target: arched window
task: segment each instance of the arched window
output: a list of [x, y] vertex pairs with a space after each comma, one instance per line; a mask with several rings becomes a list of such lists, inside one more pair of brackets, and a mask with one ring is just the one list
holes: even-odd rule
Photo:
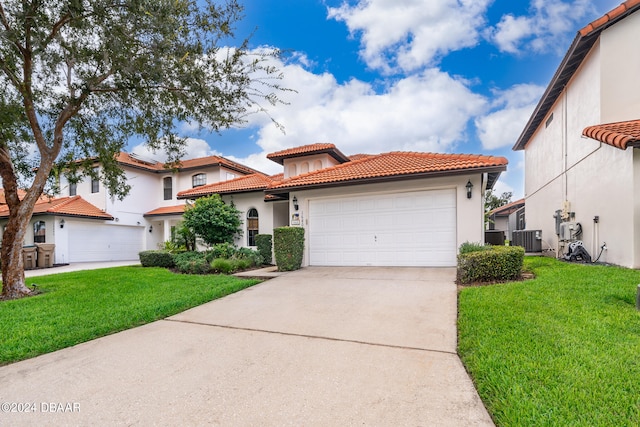
[[322, 169], [322, 161], [320, 160], [316, 160], [314, 163], [313, 170], [318, 170]]
[[45, 243], [46, 235], [46, 225], [44, 221], [38, 221], [34, 223], [34, 243]]
[[288, 177], [293, 177], [297, 175], [297, 168], [295, 164], [293, 164], [288, 167]]
[[247, 228], [248, 246], [256, 246], [255, 237], [259, 231], [259, 227], [258, 212], [254, 207], [248, 211], [247, 216]]
[[192, 186], [193, 188], [201, 186], [206, 185], [206, 174], [202, 173], [191, 176], [193, 177], [192, 178]]
[[303, 162], [301, 166], [301, 174], [308, 173], [309, 171], [309, 163], [307, 162]]
[[172, 198], [172, 177], [164, 177], [163, 182], [164, 200], [171, 200]]

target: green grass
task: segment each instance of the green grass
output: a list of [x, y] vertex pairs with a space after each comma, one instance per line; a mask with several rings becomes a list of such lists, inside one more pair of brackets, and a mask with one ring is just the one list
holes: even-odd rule
[[256, 284], [259, 280], [245, 280], [230, 276], [210, 275], [203, 276], [175, 274], [163, 268], [145, 268], [133, 266], [58, 274], [27, 279], [28, 286], [35, 282], [43, 293], [37, 296], [9, 301], [0, 301], [0, 365], [32, 357], [154, 321]]
[[459, 353], [474, 381], [481, 397], [498, 426], [640, 426], [640, 313], [635, 308], [636, 289], [640, 281], [640, 272], [616, 267], [568, 264], [547, 258], [526, 258], [524, 267], [536, 273], [536, 280], [463, 289], [459, 297]]

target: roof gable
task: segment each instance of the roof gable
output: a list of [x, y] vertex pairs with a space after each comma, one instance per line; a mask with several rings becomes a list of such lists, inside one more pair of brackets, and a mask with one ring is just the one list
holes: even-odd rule
[[[33, 215], [37, 215], [48, 214], [60, 216], [69, 216], [94, 219], [114, 220], [113, 216], [101, 210], [78, 195], [71, 197], [64, 197], [39, 200], [34, 206]], [[8, 206], [4, 205], [0, 207], [0, 218], [5, 218], [9, 216], [9, 210]]]
[[267, 158], [279, 164], [283, 165], [285, 159], [302, 157], [319, 154], [328, 154], [340, 163], [344, 163], [350, 161], [349, 158], [337, 149], [334, 144], [328, 143], [317, 143], [283, 150], [273, 153], [267, 155]]
[[248, 174], [261, 173], [256, 170], [220, 156], [210, 156], [184, 160], [180, 161], [176, 164], [157, 162], [143, 159], [135, 154], [120, 152], [116, 158], [120, 164], [157, 173], [162, 172], [167, 172], [171, 170], [183, 171], [206, 167], [213, 167], [217, 166], [226, 168], [244, 174]]
[[177, 199], [187, 199], [207, 196], [213, 194], [224, 194], [245, 192], [254, 191], [261, 191], [269, 187], [275, 180], [262, 174], [256, 174], [248, 175], [226, 181], [218, 182], [193, 188], [191, 189], [182, 191], [177, 194]]
[[515, 144], [513, 150], [522, 150], [539, 127], [558, 98], [563, 93], [564, 89], [584, 60], [604, 30], [640, 9], [640, 0], [628, 0], [578, 31], [576, 36], [540, 100], [535, 108], [533, 113]]

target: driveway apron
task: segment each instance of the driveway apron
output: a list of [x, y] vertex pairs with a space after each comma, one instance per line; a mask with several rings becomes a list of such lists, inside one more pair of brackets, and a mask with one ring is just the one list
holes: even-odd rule
[[456, 353], [456, 298], [455, 269], [310, 267], [276, 278], [161, 321], [0, 368], [0, 425], [128, 425], [333, 426], [341, 425], [489, 426], [493, 424]]

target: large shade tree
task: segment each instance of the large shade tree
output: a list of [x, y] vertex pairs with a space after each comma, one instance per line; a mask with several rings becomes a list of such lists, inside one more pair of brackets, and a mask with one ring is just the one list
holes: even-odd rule
[[[2, 299], [15, 298], [31, 293], [25, 285], [22, 246], [36, 201], [61, 172], [67, 174], [73, 182], [85, 174], [102, 180], [111, 195], [123, 198], [130, 189], [115, 158], [133, 136], [147, 141], [151, 148], [168, 152], [170, 161], [177, 161], [184, 151], [184, 140], [176, 135], [176, 126], [186, 121], [217, 131], [243, 121], [247, 115], [279, 102], [279, 72], [270, 65], [269, 57], [277, 52], [264, 51], [259, 54], [249, 51], [247, 40], [232, 49], [221, 48], [224, 42], [233, 39], [234, 23], [241, 18], [242, 8], [235, 0], [9, 0], [0, 2], [0, 172], [10, 215], [1, 241]], [[23, 197], [17, 196], [20, 185], [27, 189]], [[97, 173], [92, 167], [96, 161], [102, 165]]]

